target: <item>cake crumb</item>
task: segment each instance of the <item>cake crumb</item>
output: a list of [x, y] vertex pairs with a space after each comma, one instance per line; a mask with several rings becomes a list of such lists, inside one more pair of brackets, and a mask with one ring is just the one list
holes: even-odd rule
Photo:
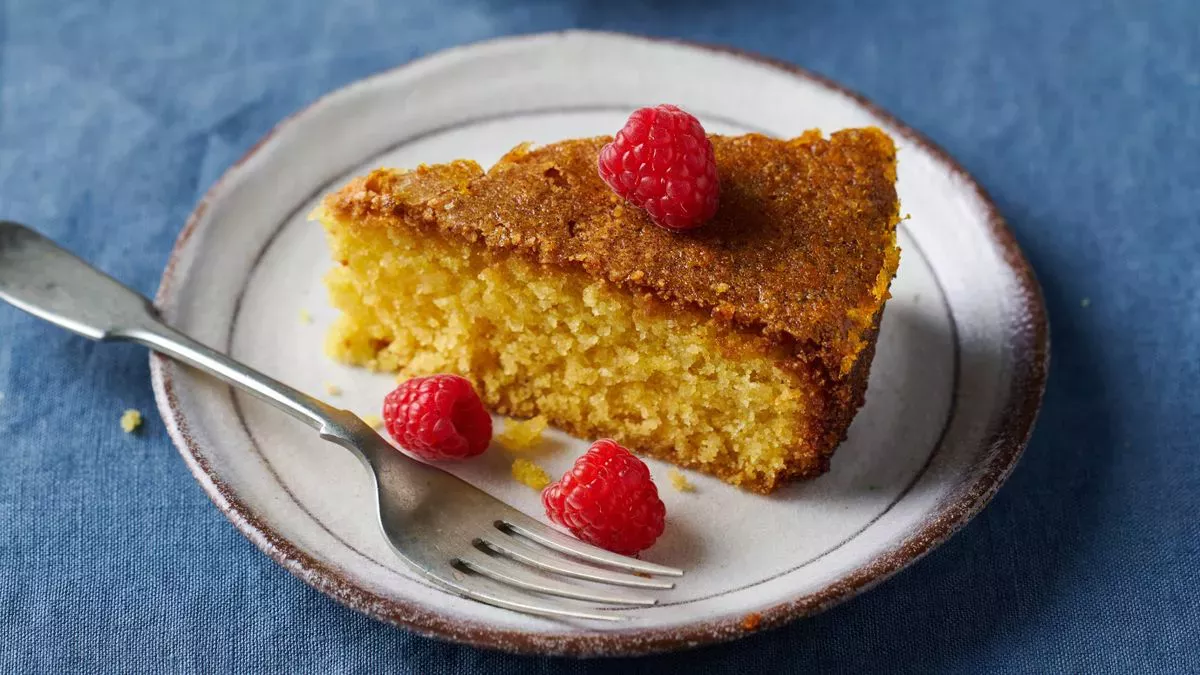
[[332, 396], [340, 396], [343, 392], [342, 388], [335, 384], [326, 382], [325, 389], [328, 394]]
[[1091, 303], [1091, 299], [1089, 297], [1085, 297], [1081, 299], [1080, 305], [1083, 309], [1089, 307]]
[[299, 312], [299, 319], [302, 323], [307, 324], [313, 323], [313, 317], [310, 311], [307, 309], [302, 308]]
[[[674, 447], [681, 463], [704, 467], [718, 478], [763, 493], [819, 468], [856, 412], [858, 400], [842, 391], [864, 387], [868, 368], [829, 375], [826, 367], [851, 366], [876, 340], [875, 322], [899, 255], [891, 239], [897, 206], [890, 178], [893, 153], [881, 132], [865, 130], [828, 141], [814, 134], [794, 142], [755, 137], [728, 142], [730, 185], [748, 199], [729, 202], [696, 247], [685, 246], [693, 235], [667, 235], [651, 226], [640, 209], [623, 207], [634, 221], [619, 225], [611, 213], [621, 200], [603, 190], [575, 190], [568, 199], [551, 196], [543, 175], [553, 163], [581, 179], [595, 176], [595, 140], [569, 141], [487, 173], [466, 161], [407, 173], [382, 169], [326, 198], [320, 219], [329, 230], [334, 256], [355, 254], [356, 266], [329, 284], [342, 317], [326, 339], [338, 360], [385, 373], [467, 372], [494, 405], [503, 400], [507, 413], [529, 416], [535, 396], [553, 396], [555, 423], [579, 432], [616, 436], [633, 445]], [[806, 235], [831, 226], [841, 233], [875, 241], [868, 265], [853, 251]], [[532, 232], [562, 242], [560, 254], [530, 258], [505, 254]], [[502, 451], [504, 463], [522, 457], [548, 464], [562, 437], [552, 433], [532, 452]], [[754, 200], [774, 195], [782, 201], [770, 207], [770, 228], [737, 228], [736, 223], [763, 217]], [[783, 188], [798, 178], [814, 181], [814, 196], [830, 209], [803, 209], [809, 198]], [[801, 356], [786, 377], [778, 376], [778, 347]], [[433, 235], [447, 227], [483, 242], [475, 246]], [[421, 280], [421, 302], [384, 302], [408, 296], [414, 278]], [[687, 307], [722, 300], [718, 319]], [[373, 352], [370, 340], [385, 335], [397, 342], [383, 354]], [[745, 424], [748, 409], [761, 409], [769, 424]], [[369, 219], [387, 227], [369, 238], [359, 225]], [[764, 181], [760, 166], [774, 159], [780, 175]], [[443, 207], [450, 198], [464, 203], [448, 221]], [[559, 274], [569, 260], [587, 261], [572, 274]], [[794, 163], [796, 144], [808, 144], [801, 164]], [[665, 466], [657, 469], [661, 489], [669, 490]], [[360, 200], [353, 197], [368, 183], [380, 184]], [[768, 336], [740, 328], [769, 324]], [[709, 289], [722, 281], [731, 287], [722, 296]], [[862, 204], [880, 195], [879, 209], [863, 209]], [[849, 172], [862, 179], [847, 185], [837, 182]], [[640, 269], [644, 282], [621, 281]], [[614, 374], [604, 382], [596, 373], [603, 366]], [[835, 150], [809, 158], [807, 148]], [[488, 274], [480, 274], [476, 261], [487, 259]], [[364, 394], [356, 388], [340, 401]], [[497, 437], [505, 423], [497, 417]], [[778, 255], [761, 254], [762, 245]]]
[[727, 292], [730, 288], [729, 284], [721, 282], [714, 285], [713, 289], [716, 293], [721, 294]]
[[377, 430], [384, 426], [384, 420], [378, 415], [367, 414], [362, 416], [361, 419], [370, 427]]
[[513, 477], [520, 482], [539, 492], [551, 483], [550, 478], [544, 469], [535, 463], [527, 459], [519, 458], [513, 462], [511, 470]]
[[502, 431], [495, 437], [507, 450], [515, 452], [525, 452], [537, 447], [540, 443], [543, 433], [549, 424], [546, 416], [539, 415], [527, 420], [522, 420], [511, 418], [506, 419]]
[[131, 434], [141, 427], [143, 420], [141, 412], [135, 409], [128, 409], [122, 415], [120, 419], [120, 425], [123, 431], [127, 434]]
[[754, 612], [746, 615], [743, 619], [741, 623], [742, 628], [747, 631], [753, 631], [757, 629], [761, 622], [761, 614]]
[[695, 487], [684, 474], [673, 468], [668, 471], [668, 478], [672, 486], [676, 491], [683, 492], [695, 492]]

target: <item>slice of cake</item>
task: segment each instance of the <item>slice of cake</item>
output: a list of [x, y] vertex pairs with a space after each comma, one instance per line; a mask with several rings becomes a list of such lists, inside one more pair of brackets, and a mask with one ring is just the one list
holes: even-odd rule
[[612, 437], [632, 449], [711, 474], [745, 488], [768, 493], [789, 480], [820, 475], [863, 401], [879, 323], [898, 262], [894, 144], [880, 129], [866, 128], [839, 131], [826, 140], [815, 130], [793, 140], [712, 136], [721, 187], [720, 206], [712, 221], [687, 234], [665, 231], [614, 194], [597, 174], [597, 155], [609, 138], [570, 140], [538, 148], [517, 146], [486, 173], [472, 160], [410, 170], [378, 169], [328, 196], [313, 214], [326, 229], [336, 265], [327, 280], [333, 303], [343, 313], [328, 338], [328, 352], [338, 360], [407, 376], [454, 372], [472, 380], [486, 403], [500, 413], [520, 417], [544, 415], [551, 423], [585, 439]]

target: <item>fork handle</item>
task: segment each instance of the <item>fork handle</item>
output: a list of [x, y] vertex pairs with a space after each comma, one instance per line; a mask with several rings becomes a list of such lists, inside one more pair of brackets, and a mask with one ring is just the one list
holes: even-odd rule
[[317, 429], [326, 437], [342, 437], [349, 414], [254, 370], [166, 325], [148, 299], [103, 273], [30, 228], [10, 221], [0, 221], [0, 298], [36, 316], [93, 340], [119, 340], [135, 342], [206, 372], [270, 403]]
[[154, 318], [151, 322], [122, 334], [117, 338], [135, 342], [206, 372], [267, 402], [305, 422], [325, 435], [333, 435], [331, 430], [341, 424], [335, 421], [343, 412], [313, 397], [240, 363], [222, 353], [208, 347]]

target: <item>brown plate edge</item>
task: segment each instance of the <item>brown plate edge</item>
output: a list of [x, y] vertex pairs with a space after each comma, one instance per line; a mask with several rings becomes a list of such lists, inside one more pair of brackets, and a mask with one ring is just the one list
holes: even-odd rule
[[[1000, 213], [984, 189], [939, 146], [861, 95], [825, 77], [786, 62], [730, 47], [682, 40], [600, 31], [572, 31], [509, 36], [465, 46], [558, 35], [581, 34], [606, 35], [668, 43], [716, 52], [750, 60], [820, 84], [849, 97], [887, 123], [910, 142], [934, 154], [962, 180], [973, 188], [987, 209], [992, 239], [998, 244], [1018, 283], [1024, 331], [1018, 332], [1013, 380], [1003, 417], [1008, 420], [987, 443], [993, 449], [985, 470], [934, 518], [902, 544], [818, 592], [787, 601], [760, 611], [750, 622], [740, 616], [698, 623], [681, 628], [649, 630], [637, 633], [581, 632], [547, 635], [499, 629], [483, 624], [454, 621], [416, 605], [384, 598], [351, 583], [340, 572], [304, 553], [258, 517], [211, 471], [179, 407], [167, 358], [151, 354], [151, 377], [158, 407], [170, 436], [194, 476], [222, 513], [250, 540], [277, 563], [309, 585], [352, 609], [426, 636], [513, 653], [576, 656], [636, 656], [678, 650], [731, 640], [824, 611], [877, 585], [936, 548], [982, 510], [1014, 468], [1030, 438], [1044, 392], [1049, 362], [1049, 326], [1039, 282]], [[177, 265], [205, 210], [228, 176], [257, 152], [267, 140], [303, 112], [340, 88], [283, 119], [215, 182], [189, 216], [171, 252], [154, 303], [160, 309], [170, 302]], [[381, 75], [410, 66], [412, 62], [376, 74]]]

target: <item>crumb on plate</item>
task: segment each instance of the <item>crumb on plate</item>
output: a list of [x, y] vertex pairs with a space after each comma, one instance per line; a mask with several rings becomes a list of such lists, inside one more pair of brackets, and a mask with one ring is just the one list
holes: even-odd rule
[[507, 450], [517, 452], [527, 451], [534, 448], [540, 444], [542, 435], [548, 425], [548, 421], [545, 416], [539, 415], [527, 420], [522, 420], [506, 417], [502, 431], [495, 437]]
[[120, 419], [120, 426], [125, 433], [130, 434], [137, 430], [143, 424], [143, 418], [141, 412], [135, 409], [128, 409], [122, 415]]
[[299, 312], [299, 318], [301, 322], [305, 324], [309, 324], [313, 323], [313, 316], [308, 309], [302, 308]]
[[343, 392], [342, 388], [336, 384], [330, 383], [326, 383], [325, 388], [326, 392], [331, 396], [340, 396]]
[[1090, 306], [1092, 300], [1088, 297], [1084, 297], [1083, 299], [1082, 297], [1080, 304], [1082, 308], [1086, 308]]
[[378, 430], [384, 426], [384, 421], [379, 415], [367, 414], [360, 417], [364, 422], [371, 427]]
[[693, 492], [695, 487], [684, 474], [676, 469], [672, 468], [668, 472], [668, 478], [672, 486], [676, 491], [683, 492]]
[[535, 463], [527, 459], [519, 458], [512, 463], [512, 476], [518, 481], [537, 491], [540, 491], [550, 484], [550, 477], [544, 469]]

